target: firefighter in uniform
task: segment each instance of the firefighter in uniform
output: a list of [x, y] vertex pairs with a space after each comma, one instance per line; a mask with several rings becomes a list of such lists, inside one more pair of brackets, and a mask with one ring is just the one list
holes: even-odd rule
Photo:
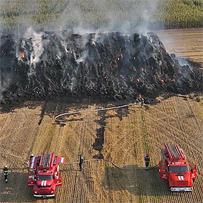
[[144, 158], [145, 163], [145, 167], [148, 168], [149, 168], [150, 164], [150, 158], [149, 154], [146, 154]]
[[79, 155], [79, 166], [81, 172], [83, 168], [84, 158], [82, 155]]
[[3, 171], [4, 179], [7, 184], [8, 181], [8, 167], [6, 166], [4, 166]]
[[28, 161], [26, 163], [28, 168], [29, 168], [32, 161], [32, 159], [34, 156], [35, 155], [31, 154]]

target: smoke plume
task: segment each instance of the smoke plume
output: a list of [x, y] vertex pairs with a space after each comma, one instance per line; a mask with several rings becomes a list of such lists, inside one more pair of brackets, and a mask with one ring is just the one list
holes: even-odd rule
[[41, 1], [34, 0], [30, 1], [24, 0], [19, 1], [1, 0], [0, 3], [0, 12], [1, 16], [0, 19], [1, 27], [10, 23], [12, 27], [22, 34], [27, 27], [33, 26], [36, 29], [52, 30], [52, 31], [72, 29], [75, 33], [80, 32], [79, 34], [83, 34], [83, 32], [93, 32], [116, 31], [128, 33], [138, 32], [145, 32], [155, 26], [155, 17], [157, 13], [158, 6], [160, 6], [161, 0], [120, 0], [73, 0], [39, 0]]
[[92, 31], [99, 30], [100, 32], [105, 31], [109, 31], [132, 32], [139, 31], [144, 32], [148, 30], [152, 26], [154, 22], [154, 14], [156, 13], [160, 0], [156, 0], [152, 1], [147, 0], [143, 1], [139, 0], [110, 0], [100, 0], [102, 1], [94, 0], [87, 0], [83, 1], [67, 1], [66, 6], [58, 20], [57, 25], [62, 29], [73, 28], [75, 32], [87, 30], [91, 30]]

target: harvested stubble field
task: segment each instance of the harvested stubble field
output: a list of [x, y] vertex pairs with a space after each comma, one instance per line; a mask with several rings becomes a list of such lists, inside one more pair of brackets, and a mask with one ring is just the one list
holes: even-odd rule
[[164, 44], [167, 50], [171, 53], [175, 53], [177, 56], [191, 59], [192, 60], [200, 63], [203, 64], [203, 28], [199, 28], [201, 29], [177, 29], [165, 30], [158, 32], [158, 34], [161, 40]]
[[[20, 107], [16, 108], [9, 112], [1, 112], [0, 117], [0, 165], [2, 166], [6, 164], [13, 169], [9, 177], [9, 183], [4, 185], [2, 175], [0, 178], [0, 202], [32, 202], [36, 201], [32, 196], [31, 191], [26, 185], [27, 171], [23, 169], [28, 158], [31, 153], [38, 154], [45, 152], [52, 151], [65, 157], [65, 163], [62, 167], [63, 186], [59, 188], [55, 199], [43, 200], [36, 200], [39, 202], [60, 202], [64, 203], [75, 202], [150, 202], [166, 202], [171, 203], [175, 202], [198, 203], [202, 203], [203, 195], [203, 152], [202, 148], [203, 144], [203, 102], [197, 102], [192, 99], [174, 96], [172, 96], [155, 105], [146, 106], [142, 108], [138, 105], [133, 104], [126, 108], [121, 109], [104, 111], [100, 114], [94, 111], [98, 106], [95, 104], [83, 106], [77, 104], [73, 105], [62, 100], [58, 102], [27, 102]], [[143, 169], [144, 164], [143, 157], [146, 152], [150, 153], [152, 161], [152, 166], [156, 166], [160, 158], [160, 148], [164, 142], [177, 143], [186, 151], [189, 161], [197, 163], [199, 175], [194, 185], [194, 191], [191, 193], [172, 193], [168, 192], [166, 183], [159, 180], [157, 169], [156, 167], [148, 171]], [[95, 138], [103, 133], [102, 127], [104, 127], [104, 143], [102, 151], [105, 161], [97, 161], [92, 158], [99, 153], [92, 146], [95, 142]], [[65, 117], [64, 120], [66, 125], [62, 126], [53, 122], [55, 115], [65, 112], [75, 111], [83, 109], [80, 115]], [[82, 153], [87, 161], [83, 172], [78, 171], [77, 161], [79, 153]], [[173, 38], [177, 36], [177, 43], [174, 43], [175, 50], [182, 46], [180, 40], [185, 38], [180, 37], [180, 32], [174, 31]], [[165, 44], [167, 48], [174, 52], [170, 41], [166, 41]], [[190, 39], [195, 43], [196, 30]], [[182, 49], [188, 50], [187, 42], [186, 40]], [[180, 55], [190, 57], [181, 50]], [[201, 57], [191, 57], [198, 60], [202, 61]], [[167, 34], [163, 32], [163, 36]], [[202, 43], [198, 43], [200, 47]]]
[[[58, 191], [55, 199], [45, 200], [38, 200], [38, 202], [131, 202], [193, 202], [197, 203], [202, 202], [203, 184], [203, 165], [202, 161], [203, 155], [202, 149], [203, 143], [202, 135], [203, 131], [203, 102], [197, 102], [191, 99], [187, 98], [173, 96], [168, 98], [157, 104], [143, 107], [133, 104], [122, 109], [109, 110], [99, 114], [94, 111], [98, 105], [90, 105], [83, 107], [80, 115], [66, 117], [64, 126], [54, 123], [54, 115], [64, 112], [75, 110], [76, 108], [65, 102], [49, 102], [45, 105], [42, 103], [27, 102], [25, 106], [17, 108], [9, 113], [2, 113], [0, 116], [0, 123], [1, 129], [0, 133], [1, 149], [0, 161], [1, 165], [7, 164], [14, 169], [9, 178], [9, 182], [7, 185], [3, 183], [2, 176], [0, 183], [0, 202], [31, 202], [36, 201], [32, 197], [31, 191], [26, 187], [26, 170], [21, 169], [24, 163], [31, 153], [38, 154], [45, 152], [52, 151], [65, 157], [66, 162], [62, 167], [63, 185]], [[193, 193], [181, 193], [173, 194], [168, 192], [166, 184], [160, 181], [156, 167], [145, 172], [143, 158], [146, 152], [150, 153], [152, 160], [152, 166], [156, 166], [160, 158], [159, 154], [161, 145], [166, 142], [177, 143], [185, 150], [190, 162], [196, 162], [200, 173], [195, 183]], [[97, 161], [92, 158], [99, 153], [92, 146], [99, 131], [102, 119], [105, 131], [104, 129], [104, 144], [102, 152], [106, 161]], [[83, 172], [78, 172], [77, 160], [80, 153], [84, 154], [87, 161]], [[45, 113], [40, 125], [38, 125], [41, 118], [41, 108], [44, 107]]]

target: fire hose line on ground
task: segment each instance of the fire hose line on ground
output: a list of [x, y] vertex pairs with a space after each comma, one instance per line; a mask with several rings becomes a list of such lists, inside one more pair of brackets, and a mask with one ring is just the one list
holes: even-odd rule
[[[132, 104], [119, 105], [121, 106], [107, 107], [105, 109], [105, 107], [94, 109], [96, 110], [90, 110], [91, 112], [95, 112], [102, 111], [111, 110], [123, 108], [127, 107], [132, 106], [137, 103], [130, 103]], [[55, 121], [59, 118], [63, 116], [73, 115], [75, 114], [79, 114], [83, 112], [81, 111], [72, 111], [74, 112], [69, 112], [57, 115], [54, 119]]]
[[[84, 164], [86, 162], [101, 161], [109, 162], [113, 164], [115, 166], [119, 168], [120, 167], [116, 166], [113, 162], [107, 160], [99, 159], [87, 159], [89, 160], [84, 160]], [[12, 168], [12, 167], [8, 169], [12, 172], [13, 171], [21, 170], [25, 170], [29, 168], [27, 167], [14, 167]], [[66, 165], [67, 166], [72, 166], [76, 164], [79, 164], [79, 162], [73, 162]], [[1, 172], [3, 169], [4, 168], [0, 168]]]
[[[117, 168], [122, 169], [122, 168], [118, 166], [111, 161], [102, 159], [88, 159], [90, 160], [85, 160], [84, 163], [87, 162], [85, 163], [89, 162], [98, 161], [103, 161], [109, 163], [110, 163]], [[79, 164], [79, 162], [74, 162], [70, 164], [65, 165], [68, 166], [72, 166], [76, 164]], [[67, 169], [61, 169], [61, 171], [67, 171]], [[68, 170], [70, 171], [73, 169]]]
[[[111, 161], [110, 160], [100, 159], [87, 159], [89, 160], [85, 160], [84, 163], [87, 162], [100, 161], [104, 161], [104, 162], [112, 164], [113, 166], [121, 170], [124, 170], [124, 168], [122, 168]], [[21, 171], [19, 170], [25, 171], [23, 170], [28, 170], [28, 167], [24, 167], [20, 168], [16, 167], [17, 168], [9, 168], [10, 173], [11, 172], [16, 171]], [[70, 167], [76, 164], [79, 164], [79, 162], [73, 162], [64, 166], [66, 166], [66, 167], [70, 166]], [[64, 168], [62, 166], [61, 171], [70, 171], [74, 169], [70, 169]], [[155, 166], [148, 167], [148, 169], [152, 169], [157, 167], [159, 165], [155, 165]], [[0, 168], [0, 171], [3, 171], [3, 168]]]

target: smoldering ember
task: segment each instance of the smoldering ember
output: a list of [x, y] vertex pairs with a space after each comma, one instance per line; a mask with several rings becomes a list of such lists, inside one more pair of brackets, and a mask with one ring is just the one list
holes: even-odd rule
[[12, 102], [20, 101], [23, 99], [37, 99], [52, 98], [58, 96], [96, 96], [117, 99], [137, 98], [141, 95], [144, 97], [155, 97], [163, 92], [186, 93], [192, 91], [202, 91], [203, 87], [203, 82], [202, 71], [196, 66], [185, 61], [185, 65], [181, 65], [175, 55], [169, 55], [156, 34], [150, 33], [144, 35], [135, 33], [130, 35], [124, 34], [118, 32], [106, 33], [75, 34], [64, 31], [59, 33], [51, 32], [36, 32], [29, 30], [22, 39], [16, 40], [16, 36], [2, 34], [0, 45], [1, 75], [1, 102], [5, 104]]

